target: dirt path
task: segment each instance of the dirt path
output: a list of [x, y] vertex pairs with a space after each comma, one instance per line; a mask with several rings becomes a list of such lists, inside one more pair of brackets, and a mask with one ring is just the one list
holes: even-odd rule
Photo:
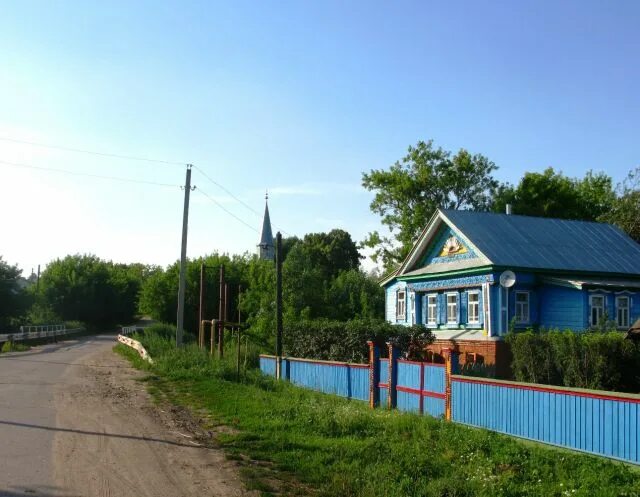
[[38, 346], [27, 352], [0, 354], [0, 497], [37, 496], [43, 497], [146, 496], [162, 497], [205, 496], [235, 497], [256, 495], [244, 490], [236, 463], [226, 460], [221, 450], [216, 449], [209, 434], [202, 431], [187, 413], [177, 408], [162, 408], [154, 405], [143, 383], [135, 380], [143, 375], [131, 367], [128, 361], [113, 353], [116, 335], [101, 335]]

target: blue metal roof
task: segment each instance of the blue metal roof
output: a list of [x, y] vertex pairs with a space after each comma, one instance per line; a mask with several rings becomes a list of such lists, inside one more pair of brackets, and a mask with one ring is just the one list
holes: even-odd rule
[[640, 275], [640, 245], [618, 228], [609, 224], [592, 222], [455, 210], [443, 210], [442, 212], [494, 265], [538, 269]]

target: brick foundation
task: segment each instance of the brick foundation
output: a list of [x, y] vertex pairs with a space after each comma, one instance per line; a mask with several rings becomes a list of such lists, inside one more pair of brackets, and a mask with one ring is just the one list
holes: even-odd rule
[[501, 340], [497, 341], [489, 340], [437, 340], [426, 348], [428, 351], [433, 353], [432, 361], [440, 363], [444, 363], [444, 349], [452, 349], [459, 354], [459, 364], [461, 371], [468, 368], [477, 369], [497, 378], [506, 379], [510, 379], [512, 375], [510, 366], [512, 358], [508, 344]]

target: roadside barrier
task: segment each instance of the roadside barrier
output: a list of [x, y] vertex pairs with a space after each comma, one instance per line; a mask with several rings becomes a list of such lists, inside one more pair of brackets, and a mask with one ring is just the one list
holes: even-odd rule
[[122, 343], [136, 350], [139, 354], [142, 359], [153, 365], [153, 361], [146, 350], [140, 342], [136, 340], [132, 339], [125, 335], [119, 334], [117, 338], [118, 342]]
[[78, 328], [68, 329], [63, 325], [57, 325], [53, 326], [25, 326], [21, 327], [21, 330], [26, 330], [19, 333], [0, 334], [0, 343], [11, 341], [15, 342], [36, 339], [62, 336], [76, 333], [84, 331], [84, 328]]

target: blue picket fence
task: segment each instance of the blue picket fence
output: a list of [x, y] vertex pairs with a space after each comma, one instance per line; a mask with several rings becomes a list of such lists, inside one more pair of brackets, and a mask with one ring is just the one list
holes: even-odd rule
[[[447, 374], [445, 365], [402, 360], [391, 354], [393, 360], [374, 357], [375, 372], [370, 376], [369, 365], [283, 358], [283, 377], [298, 385], [323, 392], [361, 400], [369, 400], [374, 405], [394, 407], [404, 411], [428, 414], [435, 417], [446, 417], [452, 421], [540, 442], [640, 464], [640, 395], [625, 394], [529, 384]], [[276, 366], [275, 358], [271, 356], [260, 356], [260, 368], [266, 374], [275, 376]], [[456, 360], [454, 356], [449, 367], [455, 372]], [[370, 390], [370, 378], [379, 380]]]
[[452, 420], [458, 422], [537, 441], [640, 464], [640, 430], [638, 426], [640, 410], [640, 396], [561, 388], [501, 381], [451, 376], [452, 400]]
[[426, 413], [437, 418], [445, 414], [445, 370], [444, 365], [398, 360], [397, 365], [397, 408], [404, 411]]
[[[365, 401], [369, 399], [369, 365], [327, 361], [319, 361], [285, 357], [282, 361], [282, 376], [294, 384], [322, 392]], [[260, 356], [260, 368], [267, 375], [275, 376], [276, 368], [275, 358], [270, 356]]]

